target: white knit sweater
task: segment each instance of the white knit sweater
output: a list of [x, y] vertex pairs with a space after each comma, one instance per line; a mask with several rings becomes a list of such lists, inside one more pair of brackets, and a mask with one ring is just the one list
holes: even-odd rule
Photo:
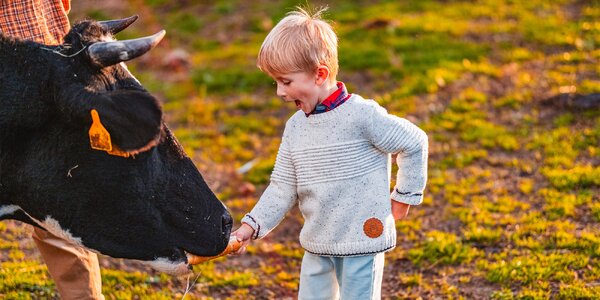
[[[427, 176], [428, 141], [425, 133], [409, 121], [389, 114], [373, 100], [366, 100], [354, 93], [345, 103], [331, 111], [306, 117], [302, 111], [298, 111], [287, 121], [269, 185], [253, 209], [241, 220], [255, 230], [255, 238], [262, 238], [280, 223], [290, 209], [298, 202], [305, 221], [300, 234], [300, 243], [305, 250], [314, 254], [329, 256], [352, 256], [383, 252], [394, 248], [396, 243], [395, 222], [391, 213], [390, 197], [394, 200], [412, 205], [420, 205]], [[390, 196], [391, 153], [397, 153], [398, 172], [395, 188]]]

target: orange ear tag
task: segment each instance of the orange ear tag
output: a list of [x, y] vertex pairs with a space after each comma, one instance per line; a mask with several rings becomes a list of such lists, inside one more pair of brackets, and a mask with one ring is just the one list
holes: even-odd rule
[[89, 131], [90, 144], [92, 149], [104, 151], [111, 155], [119, 156], [127, 158], [130, 154], [120, 149], [115, 145], [114, 147], [112, 144], [110, 134], [102, 124], [98, 112], [94, 109], [91, 110], [92, 124]]
[[89, 131], [90, 144], [92, 149], [106, 151], [112, 151], [112, 145], [110, 135], [109, 133], [102, 124], [98, 112], [94, 109], [91, 110], [92, 123], [91, 127]]

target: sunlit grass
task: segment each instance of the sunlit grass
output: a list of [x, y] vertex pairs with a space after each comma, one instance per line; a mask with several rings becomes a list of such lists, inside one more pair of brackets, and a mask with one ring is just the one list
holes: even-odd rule
[[488, 270], [487, 278], [491, 281], [506, 284], [522, 284], [527, 286], [538, 285], [543, 282], [541, 289], [544, 290], [548, 288], [547, 283], [550, 281], [556, 281], [564, 283], [572, 283], [577, 279], [572, 270], [584, 270], [590, 261], [589, 257], [575, 253], [567, 256], [557, 253], [544, 254], [540, 253], [523, 253], [523, 255], [517, 257], [506, 259], [501, 259], [490, 264], [481, 262], [481, 267]]
[[427, 233], [425, 240], [421, 243], [423, 244], [408, 251], [408, 257], [412, 262], [418, 265], [423, 265], [424, 261], [434, 265], [441, 264], [459, 264], [465, 262], [469, 262], [474, 258], [480, 255], [478, 250], [462, 243], [455, 235], [447, 233], [435, 231]]

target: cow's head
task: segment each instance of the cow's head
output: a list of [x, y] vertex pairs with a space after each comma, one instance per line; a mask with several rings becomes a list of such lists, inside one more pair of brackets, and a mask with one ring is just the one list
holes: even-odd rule
[[[203, 256], [217, 255], [226, 247], [232, 224], [231, 216], [207, 185], [194, 165], [162, 120], [162, 111], [158, 102], [130, 73], [122, 62], [143, 54], [159, 42], [165, 31], [141, 39], [114, 41], [113, 34], [125, 28], [138, 17], [126, 19], [104, 22], [84, 21], [74, 25], [61, 46], [48, 46], [30, 43], [28, 47], [38, 49], [39, 56], [25, 62], [16, 62], [16, 75], [1, 75], [11, 85], [19, 85], [18, 81], [23, 81], [23, 87], [6, 88], [4, 103], [11, 113], [0, 114], [5, 120], [14, 119], [15, 126], [0, 136], [0, 166], [0, 218], [12, 218], [28, 221], [91, 249], [110, 256], [152, 262], [158, 269], [171, 273], [181, 273], [187, 270], [186, 253]], [[125, 157], [91, 149], [88, 133], [92, 123], [91, 110], [97, 111], [101, 122], [110, 135], [112, 144], [131, 156]], [[37, 70], [28, 64], [39, 64], [40, 75], [23, 69]], [[3, 73], [7, 70], [6, 64], [0, 64]], [[24, 99], [13, 100], [22, 94]]]

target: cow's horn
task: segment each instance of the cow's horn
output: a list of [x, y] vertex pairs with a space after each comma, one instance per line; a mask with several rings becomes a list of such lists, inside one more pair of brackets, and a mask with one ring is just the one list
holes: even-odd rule
[[135, 15], [130, 17], [121, 19], [102, 21], [99, 22], [104, 28], [108, 30], [113, 34], [115, 34], [123, 30], [129, 26], [138, 19], [138, 15]]
[[92, 63], [99, 66], [104, 67], [116, 64], [121, 62], [130, 60], [142, 55], [147, 52], [159, 43], [166, 33], [163, 30], [151, 36], [135, 39], [119, 41], [103, 42], [99, 42], [89, 45], [87, 52]]

